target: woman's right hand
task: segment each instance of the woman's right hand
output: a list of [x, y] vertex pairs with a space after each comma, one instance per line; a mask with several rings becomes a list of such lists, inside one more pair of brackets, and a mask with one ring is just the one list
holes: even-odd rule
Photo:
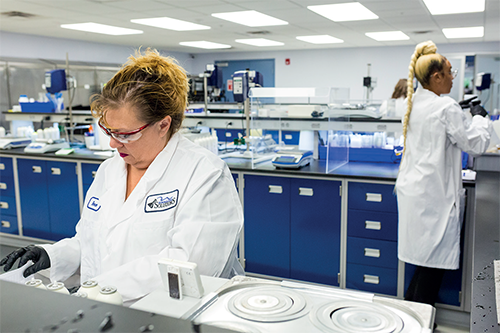
[[41, 270], [45, 269], [50, 268], [50, 259], [44, 248], [33, 245], [31, 245], [26, 247], [20, 248], [12, 252], [0, 261], [0, 266], [4, 265], [4, 271], [10, 270], [17, 259], [21, 258], [19, 263], [18, 268], [24, 266], [27, 262], [31, 260], [34, 264], [25, 269], [23, 273], [23, 277], [27, 277]]

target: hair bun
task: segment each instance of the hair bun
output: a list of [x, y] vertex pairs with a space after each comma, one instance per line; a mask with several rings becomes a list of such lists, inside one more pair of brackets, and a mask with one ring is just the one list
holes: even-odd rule
[[415, 49], [415, 53], [416, 53], [418, 57], [422, 55], [433, 54], [435, 54], [437, 51], [437, 47], [431, 40], [424, 42], [418, 44]]

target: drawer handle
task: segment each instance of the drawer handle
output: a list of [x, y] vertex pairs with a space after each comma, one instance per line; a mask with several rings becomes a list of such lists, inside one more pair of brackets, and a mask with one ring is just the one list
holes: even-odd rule
[[227, 137], [231, 137], [232, 136], [231, 132], [226, 132], [225, 135]]
[[366, 220], [365, 223], [365, 229], [372, 230], [381, 230], [381, 222], [376, 221], [372, 221]]
[[33, 173], [40, 173], [42, 172], [42, 168], [39, 166], [32, 166], [32, 169]]
[[364, 256], [369, 257], [379, 258], [380, 256], [380, 251], [379, 249], [365, 248], [364, 251]]
[[311, 188], [305, 188], [299, 187], [299, 195], [304, 196], [313, 196], [313, 189]]
[[280, 194], [284, 193], [283, 192], [282, 186], [273, 185], [269, 185], [269, 193]]
[[59, 168], [53, 168], [55, 167], [51, 168], [51, 174], [54, 175], [61, 175], [61, 169]]
[[292, 139], [292, 135], [288, 134], [286, 134], [285, 137], [286, 140], [291, 140]]
[[366, 193], [366, 201], [373, 202], [382, 202], [382, 194], [376, 193]]
[[4, 163], [0, 163], [0, 170], [5, 170], [5, 164]]
[[364, 283], [373, 284], [379, 284], [379, 277], [377, 276], [364, 274]]
[[8, 209], [9, 207], [9, 206], [8, 202], [0, 202], [0, 208], [3, 209]]
[[6, 190], [7, 188], [7, 184], [5, 183], [0, 183], [0, 189], [2, 190]]
[[9, 221], [1, 221], [1, 226], [4, 228], [10, 228], [11, 225]]
[[92, 177], [95, 178], [96, 172], [97, 171], [92, 171]]

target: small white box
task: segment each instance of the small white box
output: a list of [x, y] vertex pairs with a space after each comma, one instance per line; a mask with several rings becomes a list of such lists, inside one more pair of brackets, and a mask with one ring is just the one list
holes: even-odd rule
[[187, 262], [171, 259], [165, 258], [161, 258], [158, 262], [159, 269], [164, 286], [167, 291], [169, 290], [168, 272], [173, 270], [171, 269], [178, 266], [181, 285], [181, 291], [183, 296], [189, 296], [197, 298], [202, 298], [204, 291], [199, 274], [196, 263]]
[[288, 117], [293, 118], [311, 118], [312, 116], [311, 114], [315, 111], [320, 112], [320, 105], [292, 105], [288, 106]]

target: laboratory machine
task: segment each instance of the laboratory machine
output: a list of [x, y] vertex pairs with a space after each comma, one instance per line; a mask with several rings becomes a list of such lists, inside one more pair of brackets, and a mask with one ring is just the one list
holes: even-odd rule
[[206, 324], [236, 331], [260, 333], [267, 332], [329, 332], [334, 333], [357, 332], [370, 332], [417, 333], [432, 332], [435, 314], [435, 310], [431, 305], [375, 296], [374, 294], [344, 290], [298, 282], [268, 280], [241, 276], [236, 276], [214, 293], [210, 293], [202, 299], [202, 304], [196, 309], [182, 318], [192, 320], [196, 324]]
[[29, 144], [24, 150], [24, 152], [29, 153], [36, 153], [41, 154], [49, 152], [53, 152], [62, 149], [70, 148], [69, 143], [64, 139], [45, 139], [37, 139]]
[[288, 149], [282, 148], [276, 152], [276, 156], [272, 160], [272, 164], [277, 168], [282, 168], [297, 169], [310, 164], [313, 159], [313, 152], [309, 150], [305, 151], [296, 149]]
[[27, 146], [31, 143], [31, 139], [27, 137], [0, 137], [0, 149], [1, 149], [22, 148]]

